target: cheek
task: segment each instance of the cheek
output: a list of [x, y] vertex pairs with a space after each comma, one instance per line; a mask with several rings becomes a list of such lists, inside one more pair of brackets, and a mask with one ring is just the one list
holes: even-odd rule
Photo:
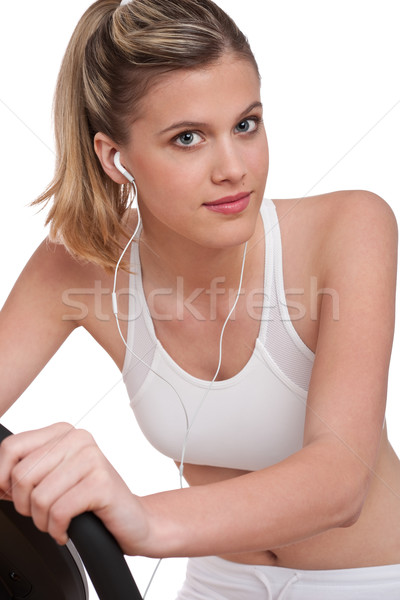
[[159, 196], [168, 185], [171, 178], [171, 173], [164, 161], [160, 161], [154, 153], [150, 154], [141, 153], [140, 156], [134, 157], [135, 170], [134, 174], [139, 192], [143, 199], [155, 198]]
[[150, 155], [142, 155], [135, 160], [135, 176], [140, 200], [144, 203], [151, 212], [163, 220], [168, 218], [172, 208], [178, 212], [174, 212], [175, 218], [177, 214], [189, 208], [190, 200], [199, 188], [203, 176], [198, 174], [201, 170], [195, 161], [180, 160], [173, 156], [158, 156], [156, 152]]
[[159, 199], [166, 198], [177, 198], [181, 196], [187, 196], [187, 191], [199, 186], [205, 181], [205, 175], [202, 161], [196, 160], [188, 160], [189, 157], [182, 157], [174, 155], [163, 156], [162, 159], [154, 155], [152, 157], [142, 156], [135, 163], [136, 178], [139, 189], [147, 198], [158, 197]]
[[254, 145], [249, 153], [248, 158], [248, 165], [249, 169], [257, 178], [266, 179], [268, 174], [269, 166], [269, 152], [267, 140], [265, 136], [260, 140], [259, 144]]

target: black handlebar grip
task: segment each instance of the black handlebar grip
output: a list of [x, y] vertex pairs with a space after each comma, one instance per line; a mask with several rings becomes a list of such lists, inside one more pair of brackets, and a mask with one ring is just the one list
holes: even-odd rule
[[0, 423], [0, 443], [7, 437], [13, 434]]
[[82, 560], [93, 584], [101, 600], [142, 600], [142, 598], [118, 544], [112, 535], [106, 528], [98, 517], [92, 513], [86, 512], [72, 519], [68, 533]]

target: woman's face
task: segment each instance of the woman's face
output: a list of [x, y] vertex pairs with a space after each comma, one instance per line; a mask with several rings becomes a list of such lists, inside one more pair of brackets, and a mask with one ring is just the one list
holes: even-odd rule
[[249, 61], [227, 54], [218, 64], [202, 69], [177, 71], [163, 76], [149, 91], [142, 102], [139, 116], [131, 127], [130, 141], [121, 151], [121, 161], [136, 179], [145, 235], [148, 242], [152, 238], [171, 242], [171, 237], [180, 243], [191, 241], [204, 247], [219, 248], [240, 244], [250, 238], [253, 233], [264, 191], [268, 170], [268, 146], [262, 119], [262, 108], [260, 100], [260, 84], [255, 68]]

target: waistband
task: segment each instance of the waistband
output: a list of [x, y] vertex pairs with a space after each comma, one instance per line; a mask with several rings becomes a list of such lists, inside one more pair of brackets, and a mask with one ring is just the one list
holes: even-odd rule
[[271, 583], [283, 584], [295, 576], [305, 583], [308, 582], [321, 585], [341, 585], [351, 584], [357, 582], [363, 582], [363, 584], [374, 584], [395, 582], [400, 583], [400, 564], [366, 567], [342, 569], [316, 570], [306, 570], [275, 566], [253, 565], [232, 562], [215, 556], [192, 558], [188, 560], [200, 564], [210, 572], [214, 571], [216, 575], [225, 573], [228, 576], [234, 578], [238, 573], [242, 576], [248, 574], [250, 578], [257, 574], [263, 575], [268, 578]]

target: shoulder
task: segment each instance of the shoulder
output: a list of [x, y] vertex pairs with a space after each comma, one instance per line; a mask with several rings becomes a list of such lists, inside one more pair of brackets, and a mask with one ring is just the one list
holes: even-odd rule
[[[40, 306], [55, 318], [59, 318], [72, 324], [75, 320], [75, 316], [83, 314], [81, 310], [77, 310], [77, 304], [81, 297], [85, 297], [85, 317], [88, 313], [90, 305], [95, 301], [95, 296], [98, 290], [110, 289], [112, 282], [112, 275], [108, 274], [101, 267], [75, 257], [60, 243], [56, 243], [46, 237], [34, 252], [16, 281], [10, 297], [15, 299], [22, 295], [32, 304]], [[81, 319], [75, 325], [82, 325], [84, 320]]]
[[364, 262], [371, 258], [386, 255], [397, 255], [398, 232], [396, 218], [393, 211], [387, 202], [379, 196], [369, 191], [361, 190], [345, 190], [309, 197], [275, 201], [283, 235], [306, 254], [308, 248], [309, 260], [313, 263], [319, 265], [319, 272], [327, 271], [344, 262]]
[[43, 282], [53, 286], [64, 286], [67, 284], [83, 284], [89, 281], [93, 277], [97, 276], [105, 272], [97, 266], [82, 260], [72, 255], [63, 244], [52, 241], [47, 237], [42, 242], [35, 251], [25, 267], [24, 271], [28, 272], [31, 277], [39, 279]]
[[371, 219], [377, 218], [379, 222], [386, 222], [388, 226], [396, 229], [396, 219], [392, 209], [387, 202], [375, 193], [364, 190], [342, 190], [314, 196], [286, 199], [273, 200], [277, 209], [279, 221], [288, 220], [295, 227], [303, 221], [309, 223], [310, 227], [318, 227], [324, 234], [333, 231], [338, 227], [354, 228], [358, 224], [362, 224]]
[[[98, 327], [98, 322], [112, 314], [111, 294], [114, 282], [114, 272], [106, 270], [101, 266], [75, 256], [62, 244], [46, 238], [37, 248], [26, 265], [16, 283], [15, 287], [32, 300], [36, 297], [47, 310], [52, 312], [55, 316], [60, 315], [64, 321], [93, 328], [92, 320]], [[137, 223], [137, 213], [136, 209], [129, 209], [125, 216], [126, 229], [128, 233], [135, 230]], [[120, 289], [127, 289], [129, 285], [129, 273], [120, 266], [118, 274], [118, 285]], [[128, 239], [121, 235], [120, 243], [121, 251], [126, 246]], [[125, 294], [119, 303], [122, 305], [126, 299]], [[96, 318], [100, 308], [101, 319]], [[129, 255], [126, 260], [129, 264]]]
[[346, 263], [350, 267], [369, 269], [377, 265], [381, 268], [396, 269], [398, 234], [397, 222], [393, 211], [387, 202], [379, 196], [371, 192], [362, 190], [339, 192], [322, 200], [325, 207], [322, 231], [324, 242], [321, 248], [321, 254], [327, 274], [339, 269]]
[[[69, 283], [83, 286], [97, 280], [109, 283], [113, 281], [113, 273], [105, 269], [100, 265], [73, 255], [64, 244], [54, 241], [47, 237], [39, 246], [32, 256], [25, 269], [32, 271], [49, 282], [55, 279], [59, 282], [63, 284]], [[134, 231], [136, 227], [138, 219], [138, 214], [136, 209], [129, 209], [124, 216], [127, 235]], [[126, 246], [129, 237], [120, 236], [119, 243], [121, 250]], [[123, 270], [121, 266], [119, 276], [123, 277]], [[129, 263], [129, 258], [126, 254], [125, 259], [126, 257]]]
[[315, 205], [324, 215], [324, 232], [328, 237], [346, 234], [349, 236], [353, 233], [356, 240], [370, 234], [374, 231], [377, 235], [384, 233], [397, 239], [397, 225], [394, 212], [386, 201], [375, 193], [364, 190], [352, 190], [350, 191], [342, 191], [315, 197]]

